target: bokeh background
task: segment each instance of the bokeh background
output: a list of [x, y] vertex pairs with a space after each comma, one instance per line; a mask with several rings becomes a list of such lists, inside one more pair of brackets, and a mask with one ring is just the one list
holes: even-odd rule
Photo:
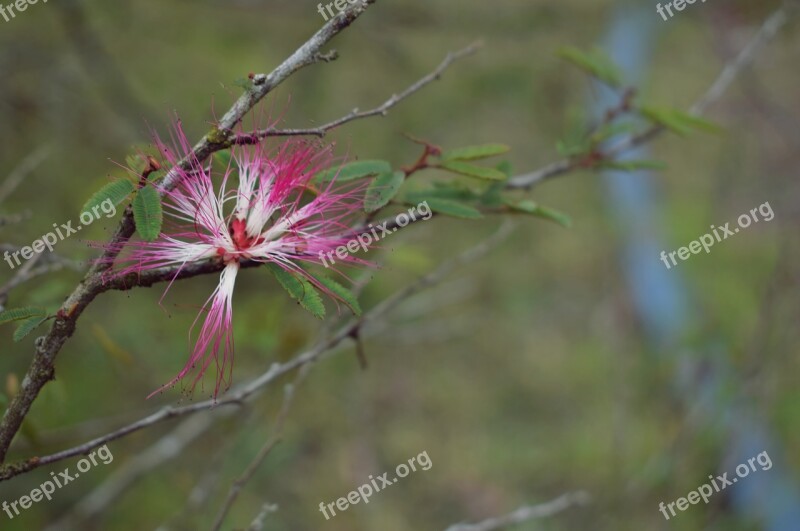
[[[666, 171], [636, 176], [647, 193], [626, 197], [624, 177], [577, 172], [536, 187], [529, 197], [572, 216], [570, 230], [533, 218], [518, 219], [514, 235], [488, 256], [461, 269], [440, 285], [415, 297], [371, 329], [364, 343], [370, 366], [362, 372], [349, 346], [317, 365], [298, 393], [282, 439], [241, 495], [223, 529], [245, 529], [266, 502], [280, 507], [266, 519], [265, 529], [432, 530], [492, 516], [582, 488], [594, 501], [517, 529], [680, 530], [800, 529], [786, 500], [800, 482], [800, 392], [798, 370], [797, 224], [800, 87], [796, 73], [800, 50], [796, 21], [790, 23], [711, 109], [709, 117], [724, 128], [723, 135], [662, 136], [646, 156], [667, 162]], [[335, 41], [340, 60], [304, 69], [269, 97], [262, 111], [284, 116], [285, 126], [304, 127], [379, 104], [437, 66], [445, 54], [481, 38], [486, 47], [386, 116], [350, 124], [329, 135], [340, 153], [407, 164], [419, 153], [403, 132], [449, 147], [500, 141], [513, 147], [508, 159], [519, 174], [558, 159], [555, 144], [599, 96], [584, 75], [555, 56], [561, 46], [592, 47], [621, 32], [624, 50], [649, 49], [637, 86], [642, 102], [688, 108], [779, 3], [712, 0], [691, 6], [666, 23], [655, 13], [654, 2], [474, 0], [380, 1]], [[48, 155], [0, 207], [0, 215], [24, 214], [24, 222], [0, 227], [1, 243], [26, 245], [57, 224], [75, 219], [88, 195], [122, 171], [114, 165], [150, 138], [148, 127], [164, 132], [174, 110], [192, 139], [199, 138], [240, 92], [234, 80], [272, 69], [323, 23], [314, 3], [303, 0], [117, 0], [109, 2], [61, 0], [32, 6], [0, 29], [0, 174], [7, 175], [31, 154], [45, 148]], [[187, 354], [187, 330], [217, 279], [206, 276], [178, 283], [159, 306], [164, 287], [104, 294], [90, 306], [57, 361], [57, 380], [46, 386], [15, 443], [11, 459], [47, 454], [86, 441], [173, 402], [189, 403], [177, 390], [147, 401], [145, 397], [182, 367]], [[229, 488], [268, 437], [282, 396], [278, 385], [236, 414], [183, 426], [199, 435], [150, 471], [141, 460], [181, 422], [169, 422], [110, 444], [114, 463], [98, 467], [12, 521], [0, 513], [0, 529], [208, 530]], [[248, 270], [236, 281], [234, 382], [244, 382], [309, 345], [324, 326], [295, 305], [264, 271]], [[503, 222], [498, 216], [478, 221], [436, 219], [395, 234], [373, 258], [382, 263], [361, 295], [362, 306], [371, 307], [440, 263], [488, 236]], [[674, 500], [766, 448], [775, 465], [666, 522], [657, 504]], [[768, 200], [776, 219], [763, 222], [666, 272], [657, 252], [673, 250]], [[326, 522], [317, 509], [423, 451], [434, 464]], [[42, 304], [55, 309], [81, 276], [68, 269], [14, 289], [7, 305]], [[1, 331], [0, 382], [6, 400], [13, 393], [31, 358], [33, 337], [12, 344], [12, 326]], [[0, 500], [13, 501], [77, 460], [69, 460], [0, 484]], [[107, 239], [115, 224], [109, 219], [58, 245], [57, 253], [79, 261], [93, 256], [84, 239]], [[143, 472], [118, 493], [105, 482], [115, 474], [130, 477]], [[87, 517], [87, 495], [112, 494]], [[13, 274], [2, 262], [0, 284]], [[653, 244], [653, 252], [641, 254], [640, 242]]]

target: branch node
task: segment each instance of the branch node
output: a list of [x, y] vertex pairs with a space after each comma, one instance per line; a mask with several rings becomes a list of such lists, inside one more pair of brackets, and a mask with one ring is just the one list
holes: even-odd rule
[[339, 58], [339, 53], [335, 48], [330, 51], [325, 53], [320, 53], [316, 54], [315, 59], [317, 61], [326, 62], [326, 63], [334, 61]]

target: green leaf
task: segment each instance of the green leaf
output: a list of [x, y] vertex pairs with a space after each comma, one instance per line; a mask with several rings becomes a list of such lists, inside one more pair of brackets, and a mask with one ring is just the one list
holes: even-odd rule
[[591, 151], [592, 147], [590, 139], [588, 136], [586, 126], [588, 119], [583, 112], [577, 109], [570, 109], [567, 114], [564, 134], [557, 143], [556, 147], [560, 155], [566, 158], [572, 158], [587, 154]]
[[251, 79], [247, 78], [238, 78], [233, 81], [234, 85], [239, 87], [245, 90], [250, 90], [253, 86], [253, 82]]
[[642, 106], [639, 110], [641, 114], [653, 122], [667, 128], [680, 136], [687, 136], [691, 131], [691, 127], [674, 115], [674, 111], [670, 109], [664, 109]]
[[428, 205], [431, 210], [437, 213], [459, 218], [468, 219], [478, 219], [483, 217], [482, 213], [476, 209], [468, 205], [456, 201], [431, 197], [426, 200]]
[[151, 185], [147, 185], [139, 190], [133, 202], [133, 209], [134, 219], [137, 231], [144, 241], [154, 241], [159, 235], [163, 220], [163, 215], [160, 196], [157, 190]]
[[456, 173], [480, 179], [502, 181], [506, 180], [506, 176], [503, 172], [496, 169], [479, 166], [456, 160], [442, 161], [439, 166], [443, 169]]
[[677, 110], [643, 106], [638, 109], [641, 114], [650, 120], [669, 129], [677, 134], [681, 136], [686, 136], [694, 130], [700, 130], [708, 133], [717, 134], [721, 133], [723, 129], [709, 121], [693, 115]]
[[370, 184], [365, 195], [364, 208], [366, 212], [373, 212], [383, 207], [397, 194], [405, 179], [405, 173], [401, 171], [394, 171], [396, 172], [383, 173], [377, 176]]
[[317, 318], [323, 318], [325, 314], [325, 308], [319, 293], [307, 279], [293, 275], [275, 264], [267, 264], [268, 268], [291, 297], [299, 302], [299, 304]]
[[91, 196], [84, 205], [81, 212], [90, 212], [94, 208], [109, 200], [116, 206], [123, 202], [135, 189], [133, 183], [125, 179], [121, 179], [109, 183], [105, 185]]
[[433, 198], [446, 199], [460, 201], [473, 201], [477, 199], [481, 196], [462, 183], [456, 182], [433, 182], [434, 188], [421, 190], [411, 191], [405, 194], [405, 202], [411, 204], [411, 203], [418, 204], [427, 199]]
[[141, 175], [147, 165], [146, 157], [138, 153], [134, 155], [127, 155], [125, 160], [128, 167], [137, 175]]
[[617, 88], [621, 85], [621, 76], [618, 68], [608, 56], [601, 49], [594, 49], [590, 52], [585, 52], [573, 47], [566, 47], [559, 50], [558, 55], [563, 59], [569, 62], [612, 87]]
[[677, 110], [673, 110], [674, 114], [681, 121], [694, 129], [713, 134], [721, 134], [724, 130], [722, 127], [710, 121], [700, 117]]
[[46, 316], [40, 316], [27, 319], [22, 322], [15, 331], [13, 335], [13, 339], [16, 343], [22, 340], [41, 324], [49, 318]]
[[488, 158], [506, 153], [511, 150], [509, 146], [501, 144], [484, 144], [486, 145], [464, 147], [451, 150], [444, 152], [441, 156], [442, 160], [474, 160]]
[[503, 160], [503, 161], [499, 163], [495, 168], [505, 174], [507, 178], [511, 177], [513, 173], [513, 168], [511, 162], [507, 160]]
[[545, 219], [549, 219], [566, 228], [570, 228], [572, 224], [571, 218], [567, 215], [557, 210], [552, 209], [547, 207], [540, 206], [536, 215]]
[[314, 180], [318, 182], [326, 182], [335, 179], [339, 182], [343, 182], [385, 173], [391, 173], [391, 166], [388, 162], [380, 160], [359, 160], [344, 165], [340, 167], [331, 168], [318, 174]]
[[[483, 206], [491, 209], [503, 206], [504, 200], [502, 193], [506, 187], [505, 182], [491, 181], [481, 195], [478, 197], [479, 203]], [[506, 160], [499, 163], [495, 168], [505, 174], [508, 179], [513, 175], [513, 169], [511, 163]]]
[[10, 309], [0, 312], [0, 324], [36, 317], [47, 316], [47, 310], [41, 307], [23, 307], [21, 308], [16, 308]]
[[557, 141], [556, 148], [561, 157], [570, 158], [587, 153], [591, 147], [590, 143], [587, 141], [569, 142], [571, 141], [568, 139]]
[[480, 202], [483, 206], [490, 207], [496, 207], [501, 206], [504, 202], [502, 195], [502, 193], [505, 188], [504, 183], [493, 183], [484, 193], [480, 198]]
[[571, 219], [567, 215], [555, 210], [545, 207], [539, 205], [533, 201], [529, 200], [524, 200], [516, 202], [511, 200], [506, 200], [506, 205], [514, 211], [528, 214], [553, 221], [567, 228], [571, 227]]
[[335, 295], [340, 300], [350, 308], [355, 315], [359, 316], [362, 314], [362, 310], [356, 296], [348, 289], [329, 277], [323, 276], [319, 276], [315, 279], [318, 281]]
[[150, 182], [157, 182], [165, 177], [167, 173], [167, 171], [162, 168], [163, 169], [156, 170], [150, 173], [147, 178]]

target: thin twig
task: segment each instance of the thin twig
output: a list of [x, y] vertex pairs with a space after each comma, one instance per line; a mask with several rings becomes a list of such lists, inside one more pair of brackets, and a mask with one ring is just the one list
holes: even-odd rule
[[[205, 467], [202, 475], [190, 492], [184, 505], [177, 510], [163, 523], [157, 527], [155, 531], [169, 531], [171, 526], [181, 529], [190, 528], [191, 524], [180, 521], [190, 515], [194, 517], [199, 513], [201, 508], [205, 507], [219, 484], [224, 462], [230, 451], [236, 444], [238, 438], [228, 435], [211, 460]], [[241, 425], [246, 427], [249, 419], [254, 413], [253, 409], [244, 410], [245, 415], [241, 415], [236, 419]], [[228, 409], [219, 411], [220, 415], [213, 417], [216, 419], [239, 412], [239, 410]]]
[[7, 301], [9, 292], [18, 285], [38, 275], [37, 274], [34, 268], [43, 255], [40, 253], [35, 255], [20, 268], [12, 278], [10, 281], [0, 288], [0, 307], [3, 307]]
[[294, 382], [285, 386], [282, 406], [276, 418], [272, 434], [242, 474], [233, 483], [212, 527], [212, 531], [219, 531], [225, 519], [241, 491], [252, 478], [263, 462], [272, 450], [281, 440], [283, 428], [297, 388], [307, 375], [312, 365], [308, 364], [301, 368]]
[[380, 106], [367, 111], [360, 111], [356, 108], [347, 115], [316, 128], [294, 129], [282, 129], [270, 128], [236, 135], [233, 141], [234, 144], [254, 144], [267, 137], [290, 136], [314, 136], [323, 137], [331, 130], [345, 124], [357, 120], [377, 116], [386, 116], [391, 108], [431, 83], [439, 79], [444, 72], [456, 61], [473, 54], [481, 48], [483, 43], [478, 41], [457, 52], [449, 53], [438, 67], [432, 72], [416, 82], [399, 94], [394, 94]]
[[[769, 42], [785, 24], [788, 20], [788, 10], [792, 8], [787, 4], [775, 11], [767, 18], [751, 41], [741, 50], [734, 59], [727, 63], [710, 87], [690, 108], [690, 114], [700, 116], [715, 102], [721, 97], [744, 68], [753, 62], [759, 50]], [[535, 171], [511, 178], [506, 186], [510, 189], [529, 189], [546, 181], [570, 172], [578, 168], [580, 160], [565, 159], [550, 164]], [[663, 126], [658, 125], [649, 128], [642, 132], [624, 137], [604, 152], [604, 158], [611, 160], [636, 147], [652, 140], [665, 131]]]
[[506, 515], [487, 519], [481, 522], [473, 524], [458, 524], [448, 527], [445, 531], [495, 531], [513, 525], [536, 519], [546, 518], [562, 512], [571, 507], [589, 504], [590, 498], [586, 492], [578, 491], [579, 492], [568, 493], [546, 503], [532, 506], [524, 506]]
[[[82, 270], [84, 266], [82, 262], [66, 258], [54, 252], [46, 252], [41, 253], [37, 253], [41, 255], [40, 264], [58, 264], [66, 268], [78, 271]], [[0, 253], [10, 252], [11, 253], [21, 250], [22, 247], [10, 244], [0, 244]]]
[[249, 527], [247, 531], [262, 531], [263, 529], [266, 518], [269, 514], [278, 511], [278, 504], [268, 504], [264, 504], [261, 510]]
[[29, 218], [30, 218], [30, 212], [26, 211], [22, 213], [10, 214], [0, 217], [0, 228], [8, 225], [15, 225], [20, 223]]
[[101, 515], [109, 505], [146, 472], [156, 468], [180, 454], [183, 449], [195, 441], [213, 426], [214, 415], [192, 416], [177, 426], [173, 431], [145, 451], [138, 454], [118, 468], [77, 505], [70, 514], [47, 527], [44, 531], [61, 531], [78, 527], [83, 522]]
[[20, 162], [8, 176], [0, 187], [0, 203], [4, 202], [19, 185], [25, 177], [26, 177], [32, 172], [49, 156], [51, 149], [50, 145], [43, 145], [32, 152]]
[[779, 30], [785, 25], [789, 18], [787, 10], [792, 8], [787, 4], [772, 13], [765, 21], [756, 34], [732, 61], [728, 62], [714, 82], [701, 98], [694, 103], [690, 110], [692, 115], [701, 115], [728, 90], [733, 81], [737, 78], [740, 72], [753, 62], [759, 50], [776, 36]]
[[[2, 310], [7, 301], [11, 291], [20, 285], [31, 280], [41, 276], [59, 271], [65, 268], [69, 268], [75, 270], [81, 270], [81, 263], [66, 259], [52, 253], [38, 253], [22, 266], [10, 280], [0, 288], [0, 310]], [[4, 252], [9, 249], [13, 251], [17, 250], [17, 247], [10, 245], [0, 244], [0, 252]]]
[[[8, 282], [0, 288], [0, 311], [3, 310], [7, 302], [11, 291], [20, 285], [33, 279], [41, 276], [59, 271], [65, 268], [69, 268], [75, 270], [80, 270], [82, 266], [78, 262], [66, 259], [52, 253], [38, 253], [22, 266]], [[19, 248], [15, 246], [7, 244], [0, 244], [0, 253], [11, 252], [16, 252]]]

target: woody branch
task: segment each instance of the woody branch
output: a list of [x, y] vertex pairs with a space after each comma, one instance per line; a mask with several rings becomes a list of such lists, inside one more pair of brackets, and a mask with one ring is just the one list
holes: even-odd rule
[[[48, 334], [37, 341], [32, 363], [24, 378], [19, 390], [7, 409], [0, 424], [0, 463], [4, 462], [10, 445], [42, 388], [55, 377], [54, 362], [64, 344], [73, 333], [78, 319], [84, 310], [100, 292], [102, 275], [111, 265], [121, 249], [136, 230], [130, 205], [125, 211], [107, 250], [99, 261], [89, 269], [83, 279], [67, 298], [58, 313]], [[187, 171], [198, 161], [205, 161], [213, 152], [226, 148], [229, 133], [251, 109], [269, 93], [293, 74], [304, 67], [331, 57], [322, 53], [322, 48], [337, 34], [348, 27], [377, 0], [365, 0], [336, 16], [328, 22], [271, 73], [254, 75], [252, 84], [222, 117], [218, 124], [195, 145], [192, 152], [167, 173], [161, 184], [165, 190], [172, 190], [179, 182], [180, 168]]]

